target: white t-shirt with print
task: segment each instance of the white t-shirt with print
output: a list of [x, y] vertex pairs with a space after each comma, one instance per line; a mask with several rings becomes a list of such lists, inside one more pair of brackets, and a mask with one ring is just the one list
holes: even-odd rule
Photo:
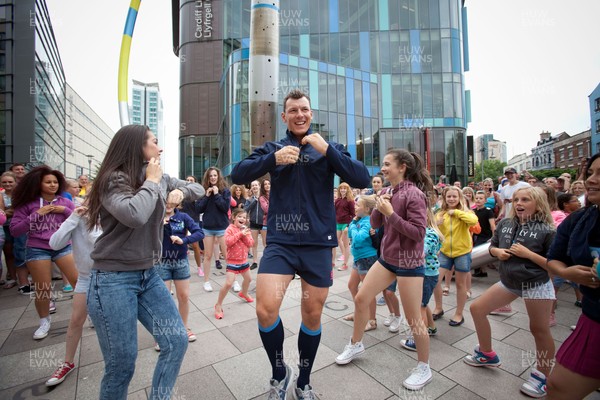
[[[500, 193], [501, 199], [504, 204], [504, 200], [507, 199], [512, 200], [513, 195], [518, 189], [522, 188], [531, 187], [529, 183], [522, 181], [518, 181], [516, 184], [511, 186], [510, 183], [503, 187]], [[511, 209], [512, 209], [512, 203], [505, 203], [504, 211], [504, 217], [508, 217]]]

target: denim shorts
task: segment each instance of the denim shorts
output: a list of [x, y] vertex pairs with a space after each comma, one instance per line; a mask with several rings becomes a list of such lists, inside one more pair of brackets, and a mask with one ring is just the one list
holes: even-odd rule
[[26, 248], [27, 234], [20, 235], [22, 236], [13, 237], [13, 253], [15, 261], [15, 267], [21, 267], [26, 265]]
[[355, 259], [354, 262], [353, 269], [357, 270], [358, 274], [361, 275], [365, 275], [371, 267], [377, 260], [377, 256], [370, 256], [372, 257], [368, 257], [359, 259]]
[[235, 274], [239, 274], [243, 273], [247, 270], [249, 269], [249, 263], [239, 264], [227, 264], [226, 269], [227, 272], [230, 272]]
[[74, 290], [75, 293], [82, 293], [87, 294], [89, 290], [91, 278], [89, 274], [84, 275], [79, 273], [77, 282], [75, 287]]
[[203, 231], [205, 235], [205, 237], [210, 236], [220, 237], [224, 236], [225, 232], [225, 230], [212, 230], [204, 228], [203, 227]]
[[453, 265], [457, 272], [469, 272], [471, 268], [471, 252], [457, 257], [453, 258], [448, 257], [441, 252], [437, 255], [440, 263], [440, 268], [445, 268], [443, 269], [451, 270]]
[[564, 283], [568, 284], [575, 289], [579, 289], [579, 285], [576, 283], [567, 280], [559, 276], [555, 276], [552, 278], [553, 286], [556, 288], [561, 288]]
[[181, 259], [161, 259], [155, 266], [156, 270], [158, 274], [164, 281], [173, 280], [183, 280], [190, 279], [190, 269], [189, 262], [187, 258]]
[[514, 289], [506, 287], [502, 282], [497, 282], [496, 285], [498, 285], [509, 292], [526, 300], [555, 300], [556, 298], [554, 288], [550, 279], [545, 283], [537, 283], [533, 284], [523, 283], [523, 289]]
[[427, 307], [438, 281], [439, 275], [432, 276], [428, 276], [424, 276], [423, 284], [422, 303], [422, 307]]
[[72, 253], [72, 249], [71, 245], [68, 245], [63, 248], [59, 250], [53, 250], [31, 247], [26, 247], [26, 254], [25, 258], [26, 262], [36, 261], [43, 260], [50, 260], [54, 261]]
[[258, 273], [289, 275], [297, 274], [310, 285], [323, 288], [330, 287], [333, 283], [333, 271], [331, 266], [332, 248], [330, 247], [309, 245], [283, 245], [276, 243], [267, 244], [262, 257]]
[[397, 289], [397, 280], [395, 279], [385, 290], [395, 293]]
[[425, 275], [425, 267], [422, 265], [416, 268], [408, 269], [401, 268], [393, 265], [386, 262], [381, 258], [379, 258], [378, 261], [382, 266], [399, 277], [421, 277]]

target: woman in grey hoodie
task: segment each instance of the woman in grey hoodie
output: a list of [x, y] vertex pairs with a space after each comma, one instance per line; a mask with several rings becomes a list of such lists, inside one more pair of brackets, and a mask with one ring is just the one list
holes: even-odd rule
[[96, 329], [105, 364], [105, 374], [103, 378], [99, 398], [109, 400], [126, 399], [129, 383], [134, 373], [137, 350], [137, 331], [136, 326], [138, 319], [154, 337], [161, 349], [152, 382], [151, 399], [169, 399], [187, 347], [187, 333], [170, 293], [153, 267], [161, 256], [161, 243], [167, 191], [174, 193], [180, 202], [183, 198], [194, 200], [204, 195], [202, 186], [173, 178], [163, 173], [159, 161], [161, 150], [154, 135], [147, 126], [129, 125], [120, 129], [112, 140], [92, 189], [88, 197], [88, 229], [93, 229], [99, 218], [103, 233], [97, 240], [90, 257], [94, 260], [88, 297], [88, 310]]

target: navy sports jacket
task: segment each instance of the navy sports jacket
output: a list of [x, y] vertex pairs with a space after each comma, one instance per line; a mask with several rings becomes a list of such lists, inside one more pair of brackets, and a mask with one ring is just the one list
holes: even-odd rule
[[[330, 142], [325, 156], [321, 155], [310, 145], [301, 145], [291, 132], [286, 131], [286, 138], [276, 142], [268, 142], [258, 148], [247, 158], [238, 163], [232, 170], [231, 178], [235, 184], [244, 184], [270, 173], [271, 183], [270, 201], [267, 224], [267, 242], [292, 245], [315, 245], [329, 247], [337, 247], [335, 212], [333, 198], [333, 186], [335, 173], [353, 188], [364, 188], [370, 186], [370, 177], [367, 169], [363, 163], [353, 159], [342, 144]], [[300, 155], [298, 161], [291, 165], [276, 165], [275, 152], [288, 145], [300, 147]], [[310, 129], [307, 134], [313, 134]]]

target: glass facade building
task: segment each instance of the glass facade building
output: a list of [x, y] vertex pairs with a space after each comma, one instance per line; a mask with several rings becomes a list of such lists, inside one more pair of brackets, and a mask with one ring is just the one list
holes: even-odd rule
[[78, 95], [67, 84], [48, 10], [45, 0], [0, 0], [0, 104], [0, 170], [6, 170], [14, 163], [24, 163], [28, 169], [43, 164], [62, 171], [68, 177], [76, 177], [78, 171], [89, 170], [89, 158], [101, 160], [106, 149], [106, 136], [112, 137], [113, 133]]
[[130, 113], [131, 123], [147, 125], [157, 137], [160, 145], [164, 147], [164, 139], [163, 103], [158, 83], [144, 83], [136, 80], [132, 80], [132, 97]]
[[[313, 113], [313, 129], [328, 139], [344, 144], [353, 157], [364, 162], [373, 174], [378, 171], [383, 156], [388, 148], [399, 147], [422, 154], [435, 178], [450, 171], [455, 164], [460, 180], [466, 180], [466, 125], [470, 118], [468, 93], [464, 91], [464, 72], [468, 70], [468, 53], [466, 9], [462, 0], [281, 0], [279, 17], [280, 41], [278, 94], [280, 113], [283, 98], [290, 89], [299, 88], [310, 96]], [[197, 177], [210, 165], [218, 165], [226, 176], [235, 164], [250, 153], [251, 144], [248, 111], [248, 72], [251, 0], [193, 1], [173, 0], [174, 48], [181, 60], [181, 116], [180, 142], [182, 175], [190, 174], [193, 165]], [[285, 127], [279, 119], [277, 132], [280, 137], [285, 134]]]

